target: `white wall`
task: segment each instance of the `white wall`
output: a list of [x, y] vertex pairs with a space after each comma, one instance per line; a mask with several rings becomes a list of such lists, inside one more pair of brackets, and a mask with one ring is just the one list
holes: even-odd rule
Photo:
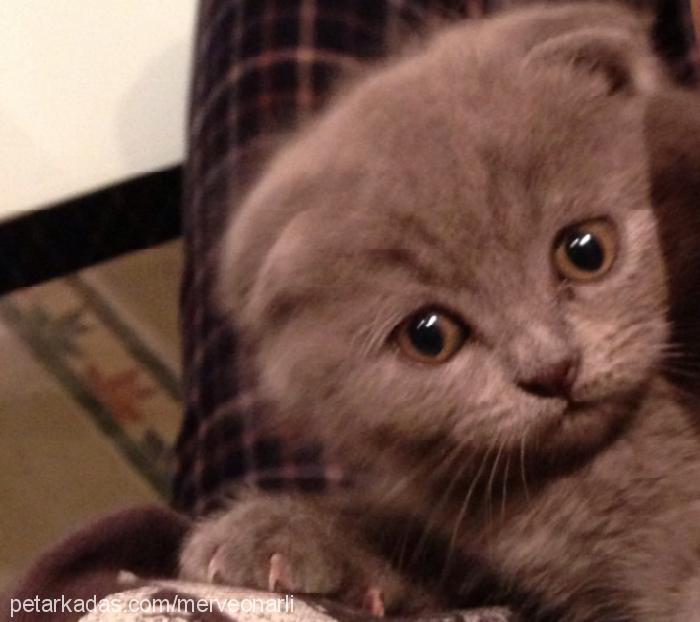
[[169, 166], [181, 160], [184, 149], [184, 127], [197, 0], [0, 0], [0, 219], [94, 189], [129, 176]]

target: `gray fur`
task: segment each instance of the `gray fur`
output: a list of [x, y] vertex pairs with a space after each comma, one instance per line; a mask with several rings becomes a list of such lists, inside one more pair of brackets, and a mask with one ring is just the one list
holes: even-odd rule
[[[630, 11], [613, 5], [590, 4], [527, 8], [484, 21], [451, 26], [417, 49], [377, 70], [340, 96], [325, 114], [281, 149], [246, 199], [227, 235], [222, 260], [222, 299], [255, 352], [261, 396], [273, 406], [281, 424], [319, 437], [348, 469], [363, 474], [355, 490], [323, 499], [247, 495], [228, 512], [202, 522], [182, 552], [182, 575], [205, 580], [212, 551], [223, 545], [232, 551], [223, 580], [263, 587], [268, 556], [285, 546], [301, 578], [295, 587], [306, 591], [351, 592], [368, 583], [383, 587], [389, 609], [408, 610], [463, 604], [476, 596], [470, 577], [486, 569], [495, 576], [499, 597], [533, 616], [555, 615], [567, 620], [700, 620], [700, 438], [696, 413], [666, 372], [667, 352], [679, 341], [671, 325], [676, 291], [669, 284], [673, 237], [660, 222], [678, 197], [657, 192], [656, 182], [673, 168], [673, 145], [655, 159], [654, 114], [660, 97], [676, 101], [646, 42], [646, 24]], [[619, 233], [620, 249], [612, 271], [599, 281], [578, 285], [562, 284], [552, 268], [552, 245], [564, 227], [599, 215], [611, 219]], [[389, 337], [398, 323], [425, 305], [441, 305], [465, 320], [474, 333], [455, 357], [438, 367], [413, 363], [398, 354]], [[518, 379], [563, 357], [580, 360], [571, 400], [535, 397], [518, 387]], [[450, 557], [466, 558], [457, 587], [415, 576], [404, 562], [430, 539], [446, 541]], [[417, 520], [431, 536], [411, 542], [412, 551], [379, 556], [372, 538], [388, 515]], [[679, 133], [700, 133], [697, 114], [685, 129], [676, 122]]]

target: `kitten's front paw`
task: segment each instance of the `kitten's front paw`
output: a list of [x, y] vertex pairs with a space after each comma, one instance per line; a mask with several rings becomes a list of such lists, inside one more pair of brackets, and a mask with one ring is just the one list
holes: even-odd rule
[[385, 609], [410, 608], [417, 595], [383, 559], [363, 549], [356, 536], [338, 516], [324, 511], [322, 507], [303, 498], [257, 495], [239, 500], [226, 512], [200, 522], [185, 543], [180, 559], [180, 576], [184, 579], [249, 587], [263, 590], [333, 595], [350, 605], [363, 608], [374, 615], [383, 616]]

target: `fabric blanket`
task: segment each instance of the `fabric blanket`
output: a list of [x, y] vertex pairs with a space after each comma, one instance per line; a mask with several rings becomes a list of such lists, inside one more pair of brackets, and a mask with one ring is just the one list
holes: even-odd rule
[[[80, 529], [39, 557], [29, 570], [8, 593], [0, 596], [0, 621], [27, 622], [224, 622], [233, 620], [239, 622], [349, 622], [369, 619], [368, 614], [350, 609], [325, 598], [298, 595], [265, 593], [230, 587], [187, 583], [176, 580], [177, 555], [181, 542], [191, 525], [190, 520], [164, 507], [148, 506], [128, 510], [102, 518]], [[470, 612], [448, 612], [412, 618], [413, 622], [513, 622], [516, 618], [503, 609], [484, 609]]]

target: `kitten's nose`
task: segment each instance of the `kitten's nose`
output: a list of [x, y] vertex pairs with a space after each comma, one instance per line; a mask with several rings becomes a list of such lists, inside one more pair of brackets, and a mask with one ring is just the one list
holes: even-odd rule
[[539, 365], [534, 367], [531, 372], [518, 379], [517, 384], [521, 389], [538, 397], [549, 398], [555, 397], [569, 399], [571, 390], [578, 371], [578, 361], [573, 358], [568, 358], [561, 361]]

